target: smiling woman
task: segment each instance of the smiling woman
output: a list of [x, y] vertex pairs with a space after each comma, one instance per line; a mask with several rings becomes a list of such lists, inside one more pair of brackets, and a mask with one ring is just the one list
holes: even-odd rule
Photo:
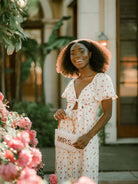
[[[108, 69], [110, 65], [111, 59], [111, 52], [106, 48], [102, 46], [102, 45], [95, 41], [86, 39], [79, 39], [81, 40], [76, 40], [69, 43], [60, 53], [57, 59], [57, 63], [56, 68], [58, 73], [60, 73], [66, 77], [78, 77], [79, 75], [79, 70], [72, 64], [71, 59], [75, 53], [71, 48], [74, 44], [81, 44], [81, 46], [84, 50], [84, 47], [90, 54], [89, 59], [91, 68], [96, 72], [106, 72]], [[81, 48], [81, 52], [83, 52], [82, 50]], [[78, 51], [77, 54], [79, 54]]]
[[[96, 42], [91, 40], [75, 40], [67, 45], [61, 52], [57, 60], [57, 71], [66, 77], [70, 77], [74, 78], [69, 83], [62, 95], [62, 97], [67, 99], [67, 107], [65, 111], [62, 109], [57, 110], [54, 116], [56, 120], [60, 119], [60, 128], [64, 131], [71, 132], [72, 128], [72, 124], [76, 125], [75, 126], [75, 133], [78, 137], [77, 141], [73, 143], [73, 147], [77, 148], [75, 152], [69, 151], [56, 147], [56, 173], [60, 181], [64, 180], [69, 178], [69, 177], [77, 179], [81, 176], [87, 176], [94, 180], [98, 184], [99, 151], [98, 140], [97, 134], [109, 120], [111, 118], [112, 110], [112, 100], [117, 98], [116, 94], [115, 94], [111, 79], [105, 72], [109, 68], [111, 59], [111, 55], [110, 51], [102, 46]], [[95, 119], [96, 111], [100, 103], [102, 104], [103, 113], [97, 122]], [[67, 123], [66, 120], [69, 116], [73, 123]]]

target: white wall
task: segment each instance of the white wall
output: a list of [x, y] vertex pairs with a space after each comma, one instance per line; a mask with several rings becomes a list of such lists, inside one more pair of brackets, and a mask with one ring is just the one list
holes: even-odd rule
[[[110, 68], [108, 72], [109, 75], [111, 76], [115, 90], [116, 92], [117, 84], [117, 66], [116, 49], [116, 0], [105, 0], [104, 7], [104, 12], [105, 18], [104, 16], [105, 28], [104, 32], [108, 37], [109, 38], [108, 45], [109, 43], [108, 47], [112, 54], [112, 60]], [[113, 110], [112, 117], [109, 122], [110, 122], [110, 126], [106, 126], [106, 132], [110, 133], [109, 134], [109, 138], [106, 139], [106, 142], [109, 143], [115, 143], [117, 140], [117, 100], [113, 101]]]

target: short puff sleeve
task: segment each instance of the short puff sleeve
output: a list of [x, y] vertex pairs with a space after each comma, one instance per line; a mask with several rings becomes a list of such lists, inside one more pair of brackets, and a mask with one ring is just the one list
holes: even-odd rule
[[101, 102], [103, 100], [113, 98], [111, 99], [115, 99], [118, 98], [116, 94], [115, 93], [111, 78], [110, 77], [110, 76], [104, 73], [99, 73], [95, 82], [95, 98], [96, 100]]

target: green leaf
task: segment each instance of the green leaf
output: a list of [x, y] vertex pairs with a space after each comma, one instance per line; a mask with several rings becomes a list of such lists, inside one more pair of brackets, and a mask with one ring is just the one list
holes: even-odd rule
[[0, 25], [0, 31], [6, 33], [7, 33], [7, 29], [8, 31], [7, 27], [6, 27], [2, 25]]
[[46, 47], [46, 49], [48, 53], [53, 50], [56, 49], [58, 49], [66, 45], [71, 41], [77, 38], [73, 37], [67, 36], [62, 36], [64, 37], [59, 37], [52, 43]]
[[20, 50], [22, 45], [22, 43], [20, 39], [19, 38], [19, 42], [16, 42], [15, 46], [15, 50], [16, 52]]
[[22, 50], [24, 54], [26, 57], [27, 58], [31, 58], [35, 63], [37, 61], [40, 56], [40, 47], [36, 40], [28, 38], [22, 41], [22, 43], [23, 45]]
[[4, 35], [3, 36], [4, 41], [8, 44], [6, 45], [9, 45], [14, 46], [11, 40], [11, 37]]
[[3, 41], [3, 34], [1, 32], [0, 37], [0, 45]]
[[13, 45], [9, 45], [7, 49], [7, 54], [9, 55], [13, 52], [14, 52], [15, 47]]
[[14, 156], [16, 159], [17, 161], [19, 159], [19, 155], [18, 154], [13, 152]]
[[72, 17], [68, 16], [63, 16], [57, 23], [54, 27], [49, 39], [48, 42], [49, 43], [53, 42], [56, 38], [57, 36], [56, 35], [56, 31], [63, 25], [63, 21], [66, 20], [70, 19]]
[[8, 0], [4, 0], [4, 5], [7, 9], [8, 7]]
[[22, 23], [24, 19], [23, 18], [23, 17], [19, 15], [15, 18], [17, 22], [18, 21], [20, 23]]

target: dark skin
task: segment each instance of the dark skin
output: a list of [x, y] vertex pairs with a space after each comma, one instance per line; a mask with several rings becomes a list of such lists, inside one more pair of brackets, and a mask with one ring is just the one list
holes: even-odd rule
[[[75, 43], [71, 48], [70, 53], [70, 58], [73, 65], [78, 69], [80, 74], [78, 78], [76, 80], [75, 78], [74, 85], [76, 94], [76, 98], [78, 98], [81, 92], [93, 79], [96, 74], [96, 72], [92, 70], [89, 64], [89, 59], [92, 53], [88, 51], [88, 50], [83, 44], [79, 43]], [[87, 133], [79, 137], [77, 141], [72, 145], [78, 149], [84, 149], [92, 138], [102, 129], [109, 120], [111, 118], [112, 112], [112, 99], [106, 99], [101, 102], [103, 113], [99, 119], [94, 127]], [[66, 116], [65, 112], [63, 109], [58, 109], [54, 115], [54, 117], [57, 121], [58, 119], [60, 120], [65, 118]], [[78, 108], [78, 104], [76, 103], [73, 109], [77, 109]]]

